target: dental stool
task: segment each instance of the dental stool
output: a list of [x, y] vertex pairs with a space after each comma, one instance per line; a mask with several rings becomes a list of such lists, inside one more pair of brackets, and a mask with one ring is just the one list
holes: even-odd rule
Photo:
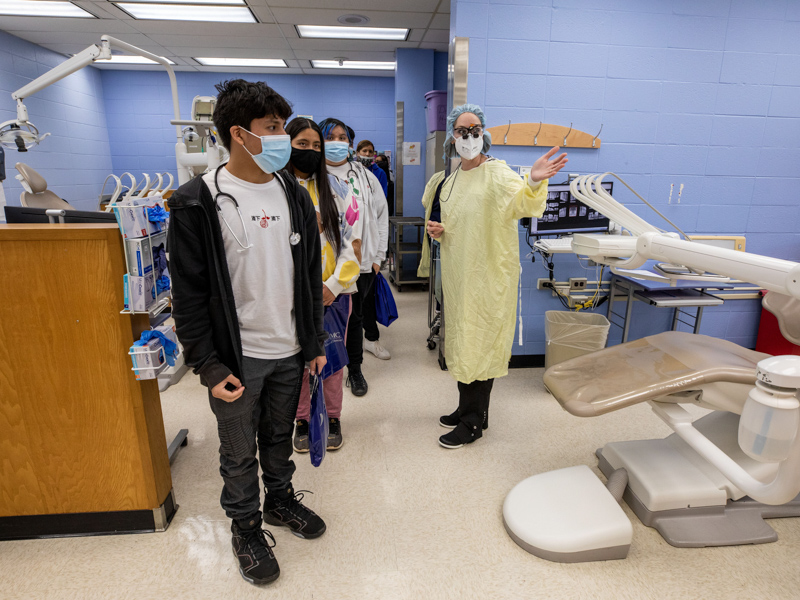
[[[727, 341], [696, 334], [669, 331], [556, 364], [545, 372], [544, 384], [567, 412], [577, 416], [598, 416], [647, 401], [655, 413], [676, 432], [664, 439], [609, 443], [597, 453], [600, 469], [609, 479], [627, 476], [624, 492], [619, 494], [644, 524], [656, 528], [667, 542], [680, 548], [764, 543], [777, 540], [777, 533], [763, 521], [767, 518], [800, 516], [800, 496], [796, 497], [800, 444], [796, 435], [781, 441], [787, 456], [779, 458], [758, 455], [769, 442], [770, 419], [762, 420], [756, 430], [742, 437], [739, 419], [755, 394], [765, 393], [770, 403], [770, 389], [777, 394], [776, 406], [792, 410], [777, 410], [773, 425], [797, 419], [796, 385], [800, 377], [798, 357], [770, 357]], [[622, 518], [628, 521], [611, 492], [607, 491], [587, 466], [538, 474], [518, 484], [509, 494], [504, 505], [504, 522], [513, 540], [537, 556], [562, 562], [624, 558], [627, 551]], [[691, 404], [715, 411], [696, 419], [679, 404]], [[754, 490], [751, 494], [765, 499], [763, 504], [749, 497], [740, 487]], [[595, 510], [594, 518], [587, 518], [586, 512]]]
[[53, 192], [47, 189], [47, 182], [39, 173], [29, 166], [23, 163], [16, 163], [15, 167], [20, 174], [16, 178], [22, 182], [26, 190], [22, 192], [20, 198], [21, 206], [32, 208], [57, 209], [75, 210], [73, 206]]

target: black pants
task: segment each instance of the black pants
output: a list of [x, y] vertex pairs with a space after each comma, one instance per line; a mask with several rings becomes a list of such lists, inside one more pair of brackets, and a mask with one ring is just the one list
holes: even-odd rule
[[369, 341], [377, 341], [379, 337], [375, 307], [375, 295], [374, 288], [375, 274], [373, 270], [368, 273], [360, 273], [357, 283], [357, 291], [351, 296], [353, 304], [349, 322], [346, 343], [349, 359], [349, 365], [355, 366], [363, 364], [363, 340], [364, 336]]
[[217, 419], [220, 444], [220, 472], [224, 482], [220, 503], [230, 519], [244, 520], [261, 517], [258, 468], [260, 461], [263, 483], [269, 493], [285, 492], [290, 487], [295, 465], [290, 458], [293, 452], [292, 437], [295, 416], [297, 409], [304, 365], [302, 354], [298, 354], [284, 359], [268, 360], [244, 357], [242, 380], [245, 390], [241, 397], [234, 402], [228, 403], [209, 394], [211, 407]]
[[489, 379], [481, 381], [477, 380], [467, 384], [458, 381], [459, 397], [459, 413], [461, 422], [466, 426], [475, 438], [482, 437], [482, 426], [485, 419], [488, 419], [488, 411], [491, 391], [493, 386], [494, 379]]

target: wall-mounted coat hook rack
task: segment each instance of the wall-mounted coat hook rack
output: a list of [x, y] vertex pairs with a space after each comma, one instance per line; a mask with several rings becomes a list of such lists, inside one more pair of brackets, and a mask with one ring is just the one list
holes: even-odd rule
[[570, 127], [540, 122], [538, 123], [513, 123], [492, 127], [486, 129], [496, 141], [502, 139], [504, 145], [513, 146], [567, 146], [571, 148], [581, 148], [596, 149], [601, 146], [600, 132], [596, 135], [590, 134]]
[[597, 134], [592, 140], [592, 146], [593, 148], [596, 147], [595, 144], [596, 141], [602, 131], [603, 125], [602, 123], [600, 129]]
[[563, 147], [567, 147], [567, 138], [572, 131], [573, 127], [573, 123], [571, 122], [569, 130], [565, 135], [563, 141]]

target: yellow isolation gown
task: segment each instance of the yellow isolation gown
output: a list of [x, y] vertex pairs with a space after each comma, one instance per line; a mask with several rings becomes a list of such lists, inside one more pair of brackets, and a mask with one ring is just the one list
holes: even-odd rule
[[[525, 217], [538, 217], [543, 214], [547, 195], [547, 180], [532, 186], [508, 167], [504, 161], [492, 159], [469, 171], [458, 170], [444, 183], [440, 196], [441, 215], [444, 233], [440, 239], [442, 282], [445, 316], [445, 355], [449, 372], [458, 381], [464, 383], [507, 375], [515, 328], [520, 266], [519, 252], [518, 219]], [[445, 173], [436, 173], [428, 183], [423, 198], [427, 223], [430, 216], [434, 194]], [[429, 269], [429, 249], [426, 236], [418, 275], [427, 278]]]

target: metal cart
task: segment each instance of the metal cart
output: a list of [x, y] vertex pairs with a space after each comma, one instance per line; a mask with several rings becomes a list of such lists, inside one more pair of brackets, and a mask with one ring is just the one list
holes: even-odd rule
[[[398, 216], [389, 218], [389, 235], [388, 256], [390, 280], [401, 293], [403, 285], [427, 285], [428, 279], [416, 277], [416, 268], [421, 257], [425, 222], [422, 217], [407, 217]], [[408, 226], [416, 226], [416, 241], [403, 241], [403, 229]], [[417, 257], [414, 263], [413, 270], [404, 268], [404, 256], [412, 255]]]
[[438, 242], [431, 240], [430, 263], [428, 285], [428, 312], [429, 334], [427, 341], [428, 350], [435, 350], [438, 341], [439, 347], [439, 355], [438, 362], [442, 370], [447, 370], [444, 345], [445, 334], [444, 315], [444, 308], [441, 277], [440, 246]]

